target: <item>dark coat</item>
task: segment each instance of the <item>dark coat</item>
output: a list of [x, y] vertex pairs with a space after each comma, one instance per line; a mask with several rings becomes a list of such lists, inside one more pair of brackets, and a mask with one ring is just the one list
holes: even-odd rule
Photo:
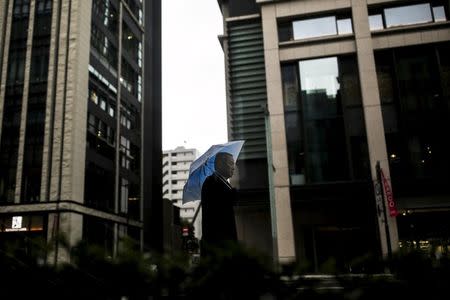
[[203, 184], [201, 196], [202, 206], [202, 244], [213, 246], [217, 246], [228, 241], [237, 241], [237, 235], [233, 208], [236, 198], [236, 190], [232, 188], [227, 181], [215, 173], [207, 178]]

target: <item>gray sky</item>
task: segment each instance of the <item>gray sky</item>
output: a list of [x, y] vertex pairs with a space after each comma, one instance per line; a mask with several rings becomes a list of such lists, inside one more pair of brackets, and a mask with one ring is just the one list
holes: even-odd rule
[[169, 150], [179, 146], [184, 146], [188, 148], [197, 148], [202, 153], [214, 144], [227, 142], [224, 57], [217, 36], [223, 32], [222, 19], [219, 7], [216, 0], [162, 0], [162, 118], [163, 150]]

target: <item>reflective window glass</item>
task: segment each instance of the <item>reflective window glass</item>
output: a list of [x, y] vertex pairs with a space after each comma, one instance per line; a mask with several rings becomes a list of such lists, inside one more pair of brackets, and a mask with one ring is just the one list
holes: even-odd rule
[[384, 9], [385, 20], [387, 28], [397, 26], [401, 26], [431, 22], [433, 21], [430, 4], [426, 3], [427, 4], [419, 4], [399, 7]]
[[448, 87], [450, 82], [448, 58], [449, 46], [444, 44], [441, 49], [438, 45], [417, 46], [383, 51], [375, 54], [376, 67], [380, 89], [380, 99], [389, 99], [382, 102], [383, 121], [386, 135], [386, 143], [393, 187], [397, 194], [411, 196], [423, 193], [423, 187], [427, 185], [427, 193], [448, 193], [448, 184], [450, 176], [450, 160], [448, 154], [448, 141], [442, 138], [442, 132], [449, 127], [449, 99]]
[[327, 98], [331, 99], [335, 97], [339, 89], [338, 76], [338, 72], [337, 57], [330, 57], [332, 58], [328, 58], [300, 61], [300, 78], [302, 90], [306, 95], [313, 94], [320, 94]]
[[304, 149], [303, 125], [302, 120], [302, 108], [299, 96], [299, 88], [298, 69], [295, 64], [290, 64], [282, 67], [283, 92], [285, 119], [285, 124], [289, 162], [289, 172], [291, 185], [302, 185], [306, 183], [306, 179], [305, 177], [306, 171]]
[[288, 64], [282, 67], [283, 92], [286, 134], [290, 180], [290, 185], [301, 185], [315, 183], [343, 181], [368, 178], [370, 173], [367, 142], [358, 76], [357, 64], [355, 58], [351, 56], [333, 57], [300, 61], [296, 64]]
[[102, 99], [100, 102], [100, 106], [102, 110], [106, 110], [106, 101]]
[[336, 23], [336, 19], [333, 15], [332, 17], [327, 17], [311, 19], [307, 20], [295, 21], [293, 23], [293, 27], [294, 39], [304, 39], [323, 36], [332, 35], [337, 35]]
[[108, 112], [111, 117], [114, 117], [114, 113], [115, 109], [113, 106], [109, 106], [109, 108]]
[[308, 173], [308, 181], [313, 182], [319, 182], [341, 180], [346, 179], [347, 175], [347, 170], [344, 127], [342, 116], [341, 100], [337, 97], [340, 86], [338, 79], [339, 74], [337, 57], [328, 58], [299, 61], [301, 96], [303, 101], [305, 134], [306, 165]]
[[346, 18], [348, 19], [343, 19], [337, 20], [338, 34], [349, 34], [353, 33], [352, 26], [352, 22], [350, 18]]
[[382, 14], [378, 14], [377, 15], [373, 15], [369, 16], [369, 22], [370, 30], [372, 31], [376, 30], [380, 30], [384, 29]]
[[445, 10], [444, 6], [436, 6], [438, 7], [433, 7], [433, 11], [434, 21], [437, 22], [441, 21], [445, 21], [447, 20], [446, 17]]

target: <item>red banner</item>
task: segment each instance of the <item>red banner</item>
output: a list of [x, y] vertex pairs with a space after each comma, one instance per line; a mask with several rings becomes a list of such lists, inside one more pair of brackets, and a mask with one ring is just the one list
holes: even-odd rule
[[390, 216], [392, 217], [396, 217], [399, 213], [396, 207], [392, 192], [390, 185], [388, 181], [385, 177], [382, 169], [380, 167], [380, 171], [384, 189], [389, 210]]

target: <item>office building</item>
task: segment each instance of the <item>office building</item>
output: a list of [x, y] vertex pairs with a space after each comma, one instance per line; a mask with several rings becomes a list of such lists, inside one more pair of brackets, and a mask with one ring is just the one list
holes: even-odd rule
[[[317, 272], [334, 260], [339, 269], [349, 271], [354, 267], [353, 260], [370, 252], [385, 256], [401, 247], [417, 247], [423, 249], [449, 249], [450, 191], [447, 186], [450, 178], [450, 164], [448, 134], [450, 127], [450, 14], [448, 1], [354, 0], [278, 0], [218, 0], [224, 19], [224, 34], [219, 37], [225, 54], [229, 140], [246, 139], [234, 181], [239, 190], [239, 204], [236, 210], [239, 235], [247, 244], [274, 254], [281, 261], [294, 259]], [[386, 184], [393, 196], [399, 215], [390, 217], [387, 201], [385, 211], [379, 197], [377, 163], [381, 166]]]
[[[189, 176], [189, 170], [192, 162], [197, 158], [199, 154], [197, 149], [186, 149], [183, 145], [172, 150], [163, 151], [163, 198], [172, 202], [175, 206], [179, 207], [180, 217], [182, 222], [192, 222], [195, 213], [198, 208], [199, 201], [190, 202], [185, 204], [182, 203], [183, 189], [186, 182]], [[201, 234], [201, 215], [200, 213], [195, 221], [195, 235]]]
[[163, 151], [163, 170], [162, 168], [163, 176], [163, 196], [174, 203], [174, 205], [181, 207], [182, 203], [183, 188], [188, 178], [190, 165], [198, 157], [198, 150], [194, 149], [187, 149], [182, 146], [172, 150]]
[[[111, 256], [117, 253], [119, 241], [127, 236], [137, 241], [139, 245], [162, 250], [161, 161], [161, 130], [160, 1], [124, 0], [5, 0], [0, 3], [0, 216], [2, 243], [12, 239], [21, 240], [23, 248], [30, 248], [27, 237], [40, 237], [49, 241], [61, 234], [66, 237], [71, 246], [81, 240], [99, 245]], [[50, 261], [68, 261], [69, 257], [56, 240], [55, 251], [49, 257]]]

